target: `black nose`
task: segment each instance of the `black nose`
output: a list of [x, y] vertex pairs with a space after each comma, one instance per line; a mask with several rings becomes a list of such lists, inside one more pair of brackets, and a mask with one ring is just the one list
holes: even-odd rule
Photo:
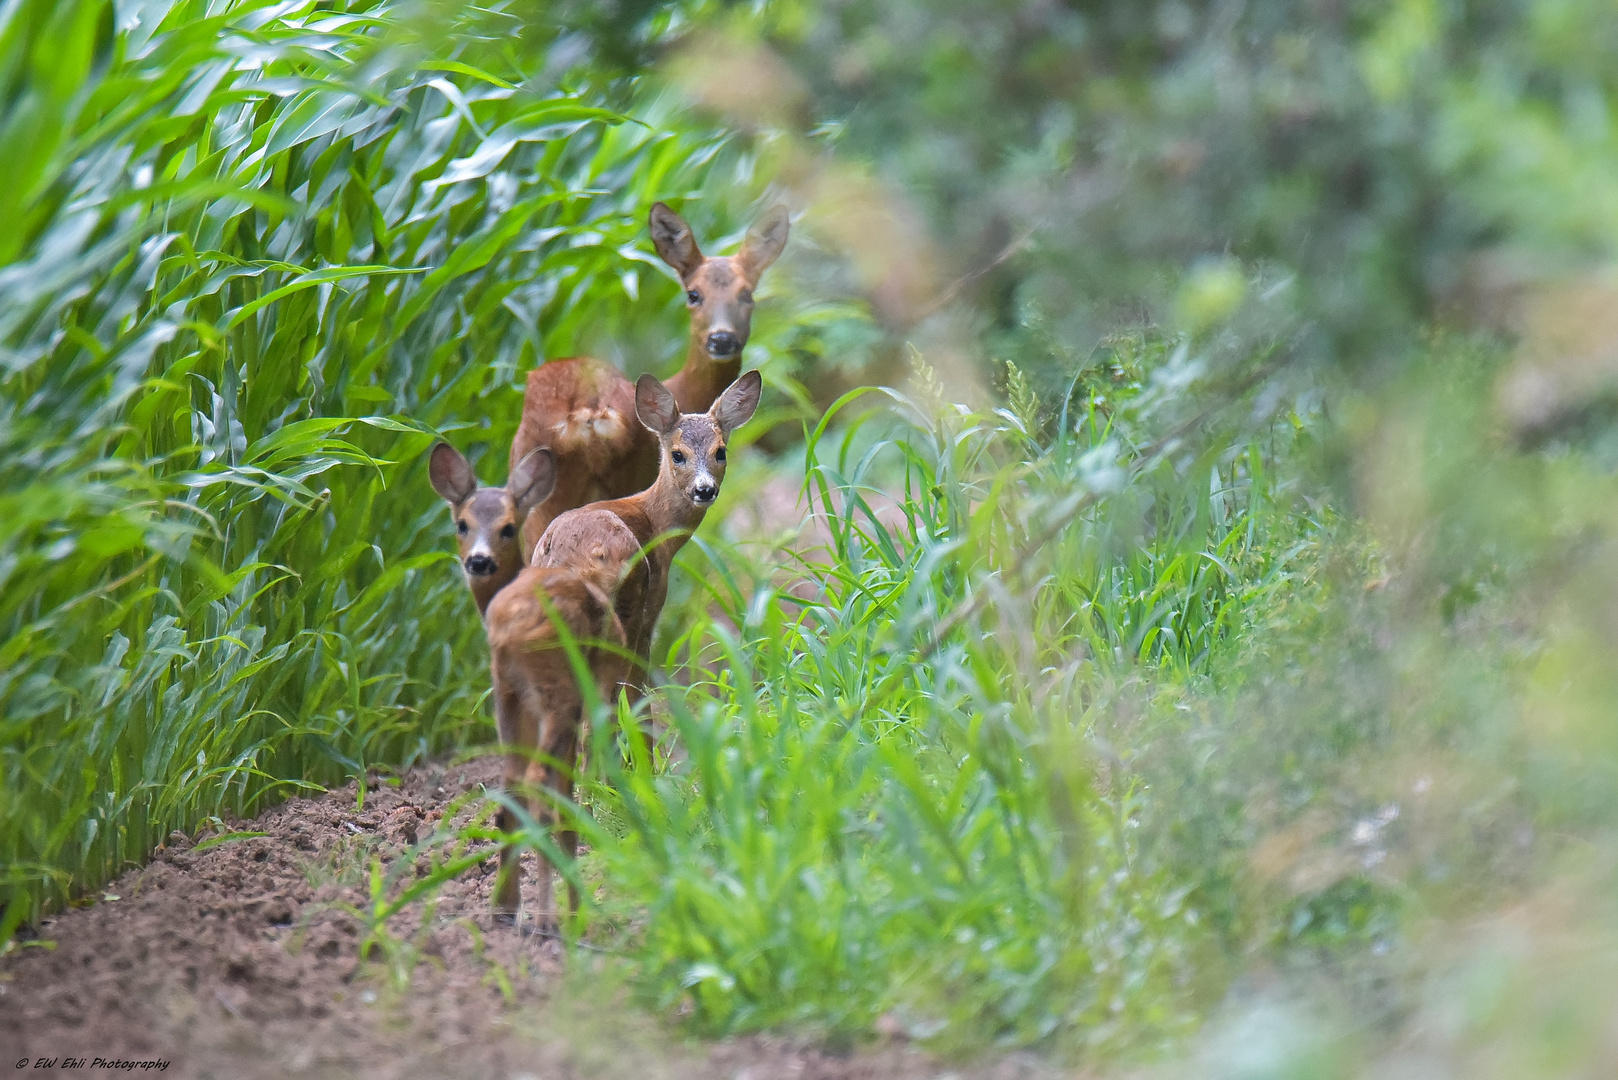
[[475, 555], [465, 559], [465, 568], [468, 573], [475, 576], [486, 576], [494, 573], [498, 567], [492, 557], [481, 555]]
[[707, 342], [707, 349], [710, 355], [717, 358], [730, 357], [740, 352], [741, 342], [735, 334], [729, 331], [716, 331], [708, 335]]
[[707, 503], [713, 501], [717, 495], [717, 487], [710, 485], [699, 485], [692, 490], [692, 498], [699, 503]]

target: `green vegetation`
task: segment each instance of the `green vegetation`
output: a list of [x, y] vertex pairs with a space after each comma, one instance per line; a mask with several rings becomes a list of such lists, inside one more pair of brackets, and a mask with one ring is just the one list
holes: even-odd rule
[[[592, 848], [577, 870], [595, 889], [571, 932], [607, 949], [646, 1005], [709, 1034], [783, 1025], [844, 1043], [898, 1031], [948, 1052], [1017, 1045], [1091, 1062], [1186, 1058], [1197, 1076], [1324, 1077], [1418, 1070], [1473, 1076], [1600, 1075], [1610, 1063], [1613, 838], [1618, 534], [1613, 466], [1618, 234], [1611, 9], [1579, 0], [1448, 6], [1425, 0], [1339, 5], [831, 3], [534, 4], [26, 0], [0, 12], [0, 139], [10, 164], [0, 278], [0, 941], [45, 910], [84, 897], [169, 835], [297, 791], [490, 741], [483, 644], [422, 459], [442, 434], [500, 481], [528, 367], [578, 352], [665, 373], [685, 347], [679, 288], [651, 257], [643, 216], [655, 198], [675, 202], [709, 248], [734, 244], [758, 207], [784, 197], [804, 212], [761, 300], [750, 356], [771, 388], [711, 520], [685, 551], [656, 649], [664, 732], [655, 761], [623, 759], [601, 714], [579, 816]], [[417, 953], [389, 939], [388, 916], [471, 859], [463, 843], [423, 884], [374, 863], [366, 943], [403, 980]]]
[[486, 738], [479, 637], [443, 551], [441, 513], [421, 492], [419, 460], [438, 429], [502, 461], [521, 406], [516, 374], [556, 348], [628, 324], [661, 324], [659, 360], [679, 346], [669, 284], [643, 271], [641, 210], [656, 193], [693, 187], [736, 156], [714, 132], [658, 132], [573, 94], [519, 94], [471, 62], [492, 26], [446, 27], [443, 50], [423, 50], [417, 28], [384, 4], [360, 4], [344, 15], [315, 4], [273, 17], [261, 4], [206, 18], [207, 4], [179, 4], [115, 38], [107, 4], [46, 5], [11, 16], [12, 91], [41, 111], [13, 110], [5, 138], [30, 160], [37, 190], [11, 216], [32, 226], [11, 236], [5, 291], [5, 460], [4, 843], [9, 924], [140, 859], [170, 831], [225, 812], [251, 813], [264, 797]]
[[[1233, 460], [1211, 490], [1177, 484], [1088, 424], [1042, 447], [1013, 413], [952, 415], [937, 402], [901, 402], [913, 425], [864, 441], [859, 424], [810, 442], [811, 484], [826, 520], [827, 551], [800, 564], [805, 580], [788, 590], [733, 545], [706, 546], [705, 588], [669, 620], [697, 678], [671, 702], [679, 745], [688, 756], [673, 783], [637, 770], [596, 794], [627, 828], [597, 837], [601, 875], [625, 924], [646, 920], [635, 936], [669, 996], [688, 992], [701, 1020], [719, 1030], [782, 1022], [821, 1024], [852, 1035], [888, 1008], [909, 1032], [969, 1044], [986, 1037], [1022, 1044], [1055, 1034], [1109, 1049], [1161, 1038], [1187, 1026], [1194, 955], [1209, 944], [1189, 880], [1144, 857], [1136, 831], [1145, 793], [1129, 775], [1098, 776], [1088, 742], [1110, 683], [1138, 670], [1171, 686], [1209, 677], [1267, 591], [1289, 580], [1316, 527], [1284, 512], [1249, 467], [1264, 457], [1259, 446]], [[884, 471], [903, 462], [890, 489], [909, 493], [886, 513], [869, 502]], [[1158, 527], [1138, 545], [1139, 506], [1103, 492], [1154, 498]], [[1298, 544], [1290, 559], [1278, 555], [1283, 532]]]

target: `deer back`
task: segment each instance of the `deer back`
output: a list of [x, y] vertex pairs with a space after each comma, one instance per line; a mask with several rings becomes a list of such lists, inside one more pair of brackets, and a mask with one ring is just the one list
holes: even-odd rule
[[561, 514], [545, 532], [534, 552], [534, 565], [578, 571], [613, 597], [613, 608], [622, 625], [628, 647], [643, 659], [650, 651], [651, 631], [666, 599], [669, 567], [672, 556], [661, 553], [662, 545], [649, 551], [643, 551], [655, 536], [648, 516], [633, 498], [597, 503]]

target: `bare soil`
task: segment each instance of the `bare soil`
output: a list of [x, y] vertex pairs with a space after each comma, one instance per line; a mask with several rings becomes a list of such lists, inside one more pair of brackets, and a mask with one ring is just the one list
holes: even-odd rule
[[359, 957], [370, 865], [376, 859], [408, 876], [432, 871], [427, 841], [450, 831], [481, 805], [476, 793], [496, 780], [497, 764], [488, 760], [423, 766], [393, 778], [372, 778], [361, 806], [356, 786], [282, 803], [250, 822], [232, 822], [189, 839], [176, 833], [147, 866], [127, 873], [105, 889], [102, 900], [44, 921], [33, 938], [0, 958], [0, 1071], [88, 1075], [110, 1075], [96, 1062], [169, 1062], [164, 1077], [500, 1078], [506, 1080], [607, 1077], [856, 1080], [978, 1077], [999, 1080], [1048, 1075], [1035, 1061], [1012, 1058], [973, 1067], [944, 1066], [905, 1044], [892, 1042], [841, 1055], [803, 1042], [767, 1036], [704, 1044], [635, 1008], [599, 974], [602, 958], [496, 924], [486, 911], [494, 874], [491, 861], [443, 885], [435, 908], [415, 905], [387, 923], [393, 948]]

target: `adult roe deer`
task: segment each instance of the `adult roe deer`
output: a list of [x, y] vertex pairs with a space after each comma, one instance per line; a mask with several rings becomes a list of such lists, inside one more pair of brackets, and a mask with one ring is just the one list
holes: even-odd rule
[[[434, 446], [428, 470], [433, 487], [452, 507], [465, 577], [483, 617], [490, 647], [494, 704], [500, 744], [507, 748], [502, 783], [511, 798], [525, 797], [529, 811], [538, 822], [554, 828], [558, 817], [555, 802], [541, 793], [541, 787], [570, 799], [585, 699], [560, 639], [559, 622], [583, 648], [601, 693], [609, 694], [622, 677], [623, 663], [613, 646], [623, 649], [626, 640], [609, 595], [616, 566], [633, 558], [638, 550], [632, 539], [609, 533], [577, 546], [583, 557], [577, 567], [525, 567], [517, 529], [521, 516], [549, 494], [556, 477], [555, 459], [547, 448], [533, 451], [520, 461], [504, 488], [479, 487], [467, 459], [447, 443]], [[497, 916], [514, 920], [520, 908], [521, 873], [516, 851], [509, 843], [501, 848], [492, 907]], [[551, 868], [542, 864], [540, 887], [541, 932], [553, 933]], [[555, 830], [555, 842], [570, 858], [577, 853], [577, 836], [574, 830]], [[509, 807], [501, 806], [497, 826], [508, 833], [518, 824]]]
[[[659, 470], [657, 441], [635, 421], [636, 387], [612, 365], [589, 357], [546, 362], [528, 373], [522, 420], [510, 451], [513, 467], [535, 448], [548, 446], [557, 457], [558, 481], [550, 495], [529, 512], [521, 527], [525, 549], [530, 553], [553, 519], [566, 511], [600, 500], [627, 496], [650, 485]], [[779, 205], [766, 212], [749, 231], [738, 254], [728, 257], [707, 257], [701, 251], [687, 222], [660, 201], [650, 209], [650, 228], [656, 252], [680, 276], [691, 318], [685, 366], [665, 383], [681, 412], [705, 412], [740, 373], [742, 351], [750, 334], [754, 287], [785, 246], [790, 224], [788, 211]]]

